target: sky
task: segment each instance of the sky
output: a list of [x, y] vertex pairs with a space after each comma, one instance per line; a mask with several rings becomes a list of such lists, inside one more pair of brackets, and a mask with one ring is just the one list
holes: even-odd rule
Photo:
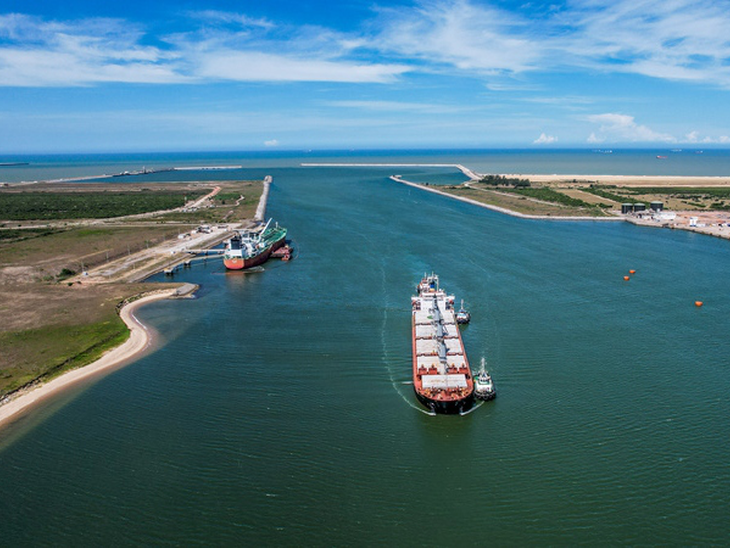
[[0, 154], [155, 151], [476, 148], [730, 147], [730, 5], [727, 0], [558, 0], [552, 2], [496, 0], [425, 0], [421, 1], [317, 0], [174, 0], [103, 2], [87, 0], [0, 0]]

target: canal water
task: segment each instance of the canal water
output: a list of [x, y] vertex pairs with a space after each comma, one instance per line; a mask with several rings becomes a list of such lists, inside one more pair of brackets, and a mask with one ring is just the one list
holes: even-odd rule
[[[271, 261], [256, 273], [225, 272], [220, 260], [197, 261], [177, 278], [202, 286], [195, 300], [154, 302], [137, 315], [157, 331], [164, 345], [136, 362], [61, 396], [0, 433], [0, 537], [6, 546], [151, 545], [465, 545], [725, 544], [730, 537], [730, 410], [729, 309], [730, 242], [686, 232], [650, 229], [620, 223], [528, 221], [514, 218], [391, 182], [392, 169], [272, 167], [243, 169], [236, 177], [274, 177], [268, 213], [287, 228], [297, 253], [290, 263]], [[462, 335], [473, 367], [485, 358], [499, 396], [465, 416], [428, 416], [415, 399], [410, 381], [410, 298], [422, 274], [433, 271], [473, 316]], [[453, 181], [454, 170], [401, 169], [399, 174], [436, 183]]]

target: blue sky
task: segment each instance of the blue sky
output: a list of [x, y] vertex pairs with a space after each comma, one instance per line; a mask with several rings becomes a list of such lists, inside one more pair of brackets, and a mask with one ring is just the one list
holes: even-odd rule
[[508, 0], [428, 0], [415, 2], [244, 0], [113, 2], [3, 0], [0, 4], [0, 153], [214, 150], [405, 148], [695, 147], [730, 146], [730, 10], [727, 0], [570, 0], [513, 2]]

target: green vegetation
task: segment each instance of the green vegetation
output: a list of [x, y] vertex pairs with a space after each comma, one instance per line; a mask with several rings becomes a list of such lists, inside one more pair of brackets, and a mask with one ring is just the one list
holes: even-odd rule
[[[600, 197], [605, 198], [620, 203], [641, 203], [641, 200], [636, 199], [628, 196], [624, 196], [605, 190], [610, 187], [599, 185], [592, 185], [589, 187], [581, 189], [582, 190]], [[613, 184], [610, 188], [617, 188]]]
[[510, 191], [525, 196], [549, 202], [556, 203], [570, 207], [593, 208], [597, 207], [596, 204], [591, 204], [582, 200], [568, 196], [564, 194], [551, 189], [543, 187], [544, 188], [521, 188]]
[[[512, 189], [503, 187], [491, 189], [461, 186], [453, 188], [447, 187], [443, 191], [458, 196], [467, 196], [471, 199], [487, 204], [528, 215], [561, 217], [568, 216], [581, 216], [602, 217], [607, 215], [604, 211], [608, 206], [587, 203], [581, 200], [573, 199], [563, 194], [546, 188]], [[536, 199], [529, 199], [527, 194], [534, 194]], [[571, 207], [566, 203], [579, 204]]]
[[51, 235], [59, 231], [58, 229], [48, 228], [29, 228], [25, 229], [6, 229], [0, 230], [0, 240], [4, 243], [12, 241], [18, 241], [26, 239]]
[[225, 193], [221, 192], [214, 197], [214, 202], [218, 205], [223, 205], [232, 204], [236, 202], [242, 196], [240, 193], [230, 192]]
[[636, 195], [654, 194], [667, 195], [682, 199], [689, 199], [730, 198], [730, 187], [704, 188], [678, 187], [653, 187], [631, 188], [626, 187], [625, 190], [630, 193]]
[[[114, 310], [119, 303], [151, 289], [160, 289], [168, 284], [133, 283], [147, 275], [160, 270], [179, 257], [157, 251], [155, 246], [191, 230], [200, 223], [239, 222], [253, 217], [263, 189], [261, 181], [168, 182], [164, 183], [116, 184], [107, 181], [103, 183], [40, 183], [26, 186], [0, 189], [0, 317], [0, 397], [33, 382], [46, 379], [92, 362], [104, 352], [127, 339], [128, 330]], [[180, 206], [211, 192], [215, 186], [222, 190], [214, 199], [184, 211]], [[119, 218], [147, 212], [144, 218]], [[90, 272], [89, 277], [74, 278], [82, 271]], [[85, 219], [104, 219], [90, 223]]]
[[0, 209], [3, 219], [16, 221], [33, 220], [88, 219], [111, 218], [171, 209], [183, 206], [186, 200], [204, 195], [204, 191], [146, 191], [108, 192], [54, 192], [0, 192]]
[[510, 186], [516, 188], [523, 188], [531, 186], [531, 182], [527, 179], [511, 178], [498, 175], [487, 175], [478, 182], [492, 186]]
[[0, 367], [0, 397], [33, 381], [51, 379], [66, 371], [89, 364], [99, 358], [104, 352], [121, 344], [129, 337], [129, 331], [120, 318], [116, 316], [112, 319], [86, 325], [71, 326], [63, 325], [11, 332], [0, 332], [0, 347], [10, 349], [13, 365], [9, 367]]
[[57, 276], [57, 281], [62, 281], [75, 275], [76, 275], [76, 271], [67, 268], [63, 268]]

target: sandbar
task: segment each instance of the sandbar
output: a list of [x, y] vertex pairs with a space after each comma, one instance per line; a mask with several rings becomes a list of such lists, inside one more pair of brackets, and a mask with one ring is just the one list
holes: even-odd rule
[[139, 357], [152, 345], [153, 339], [149, 330], [136, 317], [134, 313], [140, 307], [151, 302], [179, 295], [179, 290], [174, 288], [154, 292], [123, 306], [120, 311], [120, 317], [130, 330], [130, 336], [123, 344], [108, 351], [97, 360], [89, 365], [68, 371], [60, 376], [40, 385], [20, 391], [0, 406], [0, 428], [16, 419], [40, 402], [82, 381], [107, 370], [125, 363], [131, 363], [134, 359]]

